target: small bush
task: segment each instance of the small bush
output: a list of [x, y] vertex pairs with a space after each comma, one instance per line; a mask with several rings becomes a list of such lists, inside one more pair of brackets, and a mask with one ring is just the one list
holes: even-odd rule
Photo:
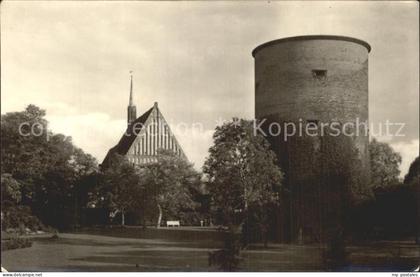
[[344, 267], [347, 263], [348, 254], [346, 251], [346, 247], [343, 232], [340, 228], [330, 233], [327, 243], [327, 248], [323, 254], [323, 258], [325, 269], [329, 271], [335, 271], [339, 270]]
[[229, 231], [224, 231], [224, 245], [222, 249], [214, 251], [209, 253], [209, 266], [218, 266], [219, 270], [230, 272], [237, 271], [239, 268], [239, 264], [241, 260], [240, 255], [240, 251], [241, 245], [240, 238], [241, 234], [236, 233], [231, 230], [227, 230]]
[[4, 216], [2, 222], [2, 229], [5, 230], [12, 228], [13, 229], [17, 229], [24, 233], [26, 228], [27, 228], [33, 231], [41, 230], [45, 230], [45, 227], [36, 216], [32, 215], [31, 209], [26, 206], [13, 206], [3, 210]]
[[1, 244], [1, 251], [3, 251], [15, 249], [31, 247], [32, 246], [32, 242], [30, 239], [16, 236], [13, 237], [7, 240], [3, 240]]

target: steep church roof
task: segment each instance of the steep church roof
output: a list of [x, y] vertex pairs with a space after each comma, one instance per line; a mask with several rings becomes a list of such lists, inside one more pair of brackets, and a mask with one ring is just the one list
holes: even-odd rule
[[[113, 154], [117, 154], [128, 157], [133, 163], [138, 164], [146, 163], [139, 160], [153, 161], [157, 153], [157, 149], [163, 149], [172, 150], [181, 157], [186, 158], [186, 156], [178, 142], [167, 124], [156, 103], [155, 105], [139, 117], [128, 124], [127, 128], [118, 143], [109, 150], [101, 166], [107, 166], [112, 158]], [[155, 128], [153, 130], [153, 134], [148, 133], [151, 129], [149, 125], [152, 125], [155, 124]], [[145, 139], [149, 144], [145, 145], [144, 141]], [[146, 135], [148, 137], [149, 143], [147, 140]]]
[[[127, 126], [127, 128], [125, 132], [122, 136], [117, 145], [116, 145], [109, 150], [107, 155], [105, 158], [104, 163], [108, 156], [109, 156], [110, 152], [115, 153], [121, 155], [126, 155], [133, 142], [144, 127], [146, 122], [154, 107], [152, 107], [142, 115], [139, 117], [137, 119]], [[137, 128], [134, 127], [137, 126]], [[139, 128], [141, 129], [136, 129]]]
[[109, 166], [113, 155], [118, 154], [124, 156], [134, 164], [143, 164], [156, 161], [157, 150], [160, 149], [170, 150], [181, 157], [186, 159], [186, 156], [160, 111], [157, 102], [155, 102], [154, 106], [137, 118], [136, 115], [136, 107], [133, 102], [133, 79], [130, 73], [130, 89], [129, 104], [127, 108], [127, 128], [118, 143], [109, 150], [101, 166], [105, 167]]

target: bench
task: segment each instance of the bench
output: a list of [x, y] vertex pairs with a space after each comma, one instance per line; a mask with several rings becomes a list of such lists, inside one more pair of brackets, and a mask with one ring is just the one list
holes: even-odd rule
[[167, 228], [168, 227], [180, 227], [180, 221], [166, 221]]

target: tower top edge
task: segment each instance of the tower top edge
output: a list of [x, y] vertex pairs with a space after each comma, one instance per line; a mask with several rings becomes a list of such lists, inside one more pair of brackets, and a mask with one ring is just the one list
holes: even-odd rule
[[283, 38], [270, 41], [269, 41], [258, 46], [252, 51], [252, 56], [255, 57], [256, 53], [260, 50], [268, 46], [270, 46], [278, 44], [285, 42], [295, 41], [316, 40], [331, 40], [344, 41], [356, 43], [361, 45], [365, 47], [368, 51], [368, 54], [371, 50], [371, 46], [365, 41], [355, 38], [346, 36], [330, 35], [306, 35], [302, 36], [296, 36]]

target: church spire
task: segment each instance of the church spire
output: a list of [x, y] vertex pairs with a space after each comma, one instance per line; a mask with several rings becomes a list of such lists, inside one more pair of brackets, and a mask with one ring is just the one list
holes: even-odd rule
[[132, 75], [132, 71], [130, 71], [130, 93], [129, 102], [129, 106], [133, 106], [133, 84]]
[[127, 123], [129, 124], [135, 120], [136, 120], [136, 107], [133, 103], [133, 80], [132, 71], [130, 71], [130, 89], [129, 104], [127, 110]]

